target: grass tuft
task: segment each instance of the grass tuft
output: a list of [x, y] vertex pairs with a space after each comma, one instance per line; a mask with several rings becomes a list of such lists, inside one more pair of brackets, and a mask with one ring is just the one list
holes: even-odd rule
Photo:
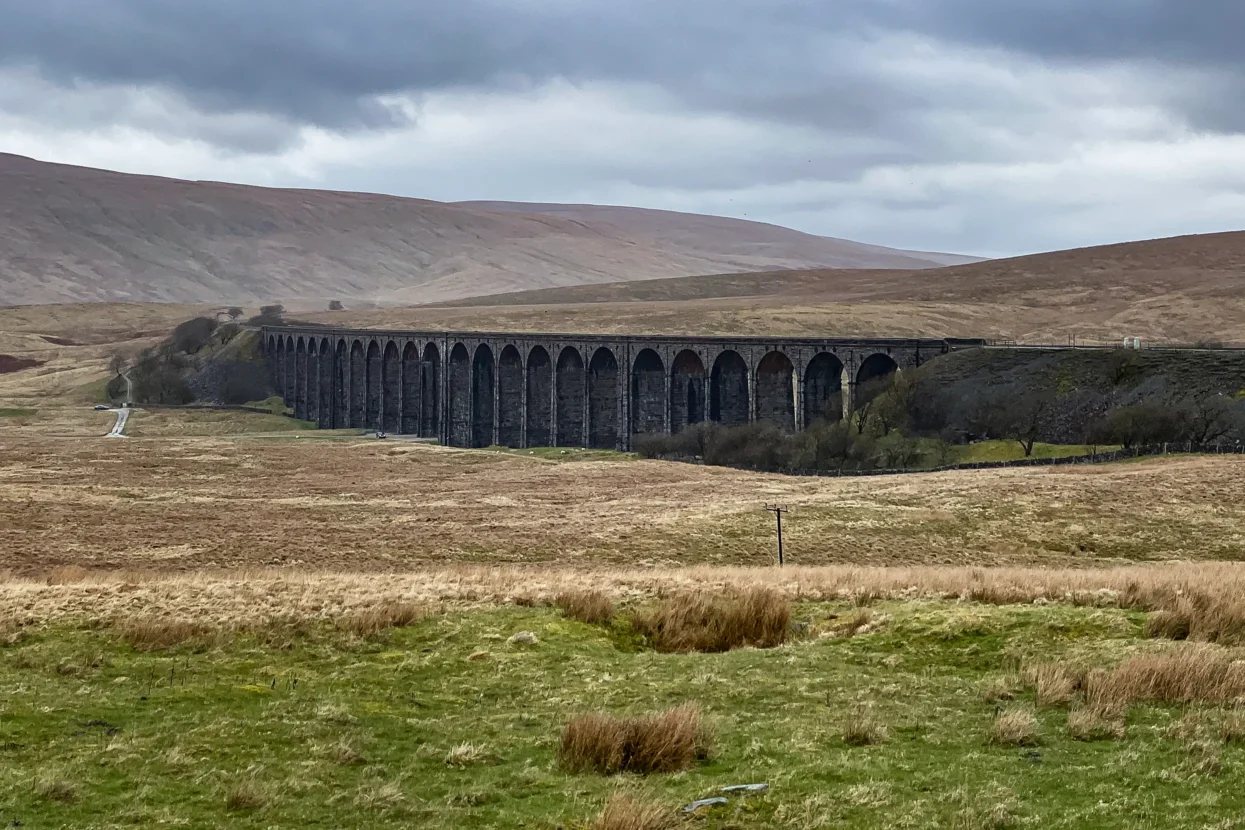
[[269, 804], [269, 798], [266, 792], [255, 780], [247, 778], [237, 783], [227, 792], [225, 802], [226, 808], [231, 811], [241, 811], [259, 809]]
[[135, 649], [146, 651], [165, 650], [189, 643], [204, 640], [217, 631], [211, 625], [196, 621], [151, 617], [130, 617], [117, 623], [116, 628], [122, 640]]
[[407, 602], [390, 601], [380, 603], [366, 610], [348, 614], [338, 618], [335, 623], [337, 628], [361, 638], [373, 638], [393, 628], [410, 626], [424, 619], [427, 614], [425, 609], [415, 604]]
[[1069, 713], [1067, 723], [1068, 733], [1074, 740], [1087, 742], [1123, 739], [1127, 733], [1123, 718], [1112, 717], [1108, 714], [1091, 708], [1082, 708]]
[[631, 614], [631, 624], [657, 651], [671, 653], [706, 652], [723, 652], [742, 647], [772, 648], [784, 644], [790, 636], [792, 611], [790, 601], [775, 589], [760, 585], [719, 594], [700, 592], [679, 595], [662, 600], [654, 609], [637, 610]]
[[675, 818], [669, 808], [659, 804], [639, 800], [629, 795], [617, 794], [610, 799], [601, 815], [592, 823], [591, 830], [667, 830], [675, 825]]
[[35, 779], [33, 788], [36, 795], [42, 799], [64, 803], [76, 802], [79, 796], [79, 787], [74, 781], [51, 774], [44, 774]]
[[576, 773], [589, 771], [607, 775], [623, 772], [642, 774], [677, 772], [691, 767], [698, 759], [707, 757], [713, 737], [697, 705], [686, 704], [661, 712], [632, 717], [619, 717], [603, 713], [587, 713], [571, 717], [563, 731], [558, 752], [559, 762], [568, 770]]
[[849, 746], [860, 747], [885, 743], [888, 738], [888, 731], [884, 725], [875, 719], [866, 707], [857, 707], [849, 712], [844, 722], [843, 733], [844, 740]]
[[606, 625], [613, 619], [615, 611], [613, 602], [606, 594], [598, 590], [571, 590], [560, 593], [555, 599], [555, 604], [561, 608], [566, 617], [591, 625]]
[[1012, 708], [998, 712], [990, 730], [989, 741], [993, 745], [1015, 747], [1036, 745], [1039, 741], [1039, 726], [1036, 717], [1030, 710], [1021, 708]]
[[1084, 685], [1088, 672], [1083, 667], [1063, 662], [1056, 662], [1036, 665], [1029, 668], [1024, 672], [1024, 680], [1034, 688], [1036, 705], [1040, 707], [1049, 707], [1065, 705], [1071, 702]]
[[1088, 705], [1099, 710], [1118, 710], [1136, 702], [1177, 703], [1192, 703], [1199, 702], [1226, 703], [1245, 697], [1245, 666], [1218, 649], [1202, 647], [1188, 647], [1174, 652], [1134, 657], [1112, 671], [1095, 671], [1086, 680], [1086, 700]]
[[493, 758], [483, 746], [465, 742], [450, 749], [444, 760], [446, 766], [462, 768], [478, 764], [491, 762]]

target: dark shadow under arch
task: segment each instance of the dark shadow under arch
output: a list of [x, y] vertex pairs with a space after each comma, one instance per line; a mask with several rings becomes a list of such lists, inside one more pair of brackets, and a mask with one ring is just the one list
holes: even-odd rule
[[555, 375], [557, 414], [556, 445], [561, 446], [584, 447], [585, 405], [585, 391], [586, 383], [584, 362], [578, 351], [573, 347], [565, 347], [558, 358]]
[[526, 374], [527, 416], [527, 446], [532, 447], [552, 446], [553, 442], [552, 415], [553, 373], [552, 363], [548, 353], [542, 346], [534, 346], [529, 353]]
[[736, 351], [726, 350], [721, 353], [715, 361], [710, 379], [710, 419], [727, 426], [739, 426], [749, 423], [750, 401], [748, 383], [748, 368], [746, 363]]

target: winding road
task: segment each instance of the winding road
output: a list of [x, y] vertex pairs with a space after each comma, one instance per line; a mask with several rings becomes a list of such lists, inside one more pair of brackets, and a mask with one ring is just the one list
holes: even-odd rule
[[122, 438], [126, 437], [124, 431], [130, 415], [133, 396], [133, 384], [131, 379], [127, 373], [121, 373], [127, 384], [127, 390], [126, 401], [122, 408], [111, 410], [116, 413], [117, 419], [112, 430], [108, 433], [106, 437], [111, 438]]

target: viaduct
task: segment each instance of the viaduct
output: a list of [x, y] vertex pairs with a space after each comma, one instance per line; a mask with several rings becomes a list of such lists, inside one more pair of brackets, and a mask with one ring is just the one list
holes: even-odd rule
[[461, 447], [508, 446], [517, 448], [559, 446], [630, 450], [634, 435], [675, 433], [707, 419], [731, 426], [766, 420], [786, 430], [800, 430], [819, 419], [838, 419], [851, 412], [859, 386], [956, 349], [985, 345], [978, 340], [633, 336], [355, 330], [318, 327], [264, 327], [262, 331], [265, 354], [276, 386], [296, 416], [326, 428], [359, 428], [438, 439], [444, 444]]

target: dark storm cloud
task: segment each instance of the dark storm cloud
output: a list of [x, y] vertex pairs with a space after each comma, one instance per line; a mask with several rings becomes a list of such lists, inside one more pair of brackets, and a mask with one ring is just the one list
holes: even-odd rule
[[[1148, 61], [1205, 71], [1212, 93], [1172, 94], [1159, 103], [1209, 127], [1234, 128], [1240, 115], [1241, 31], [1245, 29], [1245, 4], [1234, 0], [1152, 0], [856, 0], [836, 3], [823, 0], [218, 0], [43, 0], [8, 9], [0, 33], [0, 64], [31, 67], [57, 84], [96, 83], [160, 87], [175, 92], [203, 112], [262, 112], [287, 125], [311, 124], [345, 132], [403, 125], [407, 112], [384, 104], [384, 96], [461, 88], [514, 91], [549, 80], [641, 82], [662, 86], [685, 107], [729, 112], [847, 135], [908, 136], [912, 161], [940, 154], [937, 138], [924, 148], [912, 139], [924, 114], [948, 107], [1010, 108], [1007, 101], [966, 101], [912, 78], [877, 73], [859, 53], [890, 32], [1071, 62]], [[230, 143], [228, 134], [206, 138]]]

